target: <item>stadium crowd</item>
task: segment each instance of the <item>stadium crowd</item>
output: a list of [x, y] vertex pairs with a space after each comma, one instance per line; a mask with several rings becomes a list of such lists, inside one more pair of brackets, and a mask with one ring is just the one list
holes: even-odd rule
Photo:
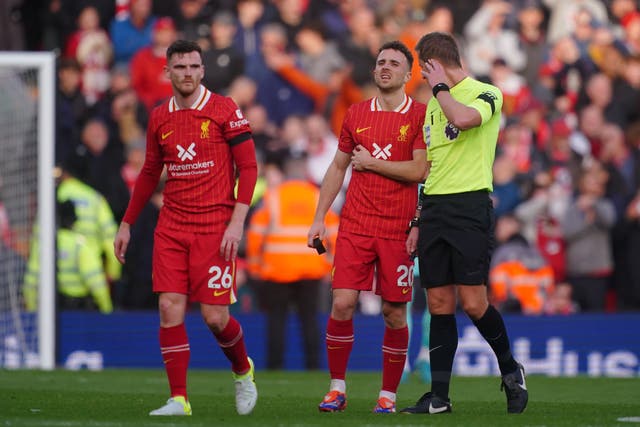
[[[536, 314], [568, 314], [580, 311], [612, 312], [640, 309], [640, 142], [640, 9], [637, 0], [235, 0], [41, 0], [34, 2], [8, 0], [0, 10], [0, 50], [54, 50], [57, 55], [55, 146], [56, 164], [103, 195], [112, 210], [114, 224], [121, 220], [144, 157], [146, 128], [150, 110], [170, 96], [172, 88], [163, 71], [166, 48], [179, 37], [196, 41], [202, 46], [207, 88], [233, 98], [251, 124], [261, 171], [252, 206], [259, 207], [263, 194], [283, 180], [283, 159], [292, 154], [306, 156], [307, 179], [318, 186], [334, 154], [344, 113], [350, 104], [373, 96], [372, 72], [377, 52], [384, 41], [401, 40], [411, 48], [426, 32], [441, 31], [453, 34], [459, 43], [466, 69], [479, 79], [497, 85], [504, 94], [503, 120], [494, 167], [494, 200], [498, 246], [494, 256], [489, 285], [494, 304], [502, 310]], [[132, 229], [133, 240], [121, 275], [110, 275], [111, 295], [115, 309], [155, 308], [150, 269], [153, 228], [162, 202], [159, 190]], [[241, 267], [238, 283], [243, 284], [236, 310], [259, 310], [260, 277]], [[429, 101], [416, 60], [407, 92], [419, 102]], [[340, 197], [333, 208], [340, 209]]]

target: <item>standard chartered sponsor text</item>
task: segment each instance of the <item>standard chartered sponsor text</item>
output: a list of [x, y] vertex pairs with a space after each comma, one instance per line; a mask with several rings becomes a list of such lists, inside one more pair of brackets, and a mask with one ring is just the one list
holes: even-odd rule
[[206, 173], [207, 171], [202, 169], [207, 169], [214, 166], [214, 160], [203, 162], [198, 162], [178, 164], [174, 163], [168, 166], [168, 171], [172, 173], [175, 176], [194, 174]]

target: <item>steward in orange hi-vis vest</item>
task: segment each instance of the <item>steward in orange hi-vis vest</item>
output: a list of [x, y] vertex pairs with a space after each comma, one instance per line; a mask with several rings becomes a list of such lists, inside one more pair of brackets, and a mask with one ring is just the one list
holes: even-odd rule
[[307, 233], [309, 225], [313, 222], [315, 208], [319, 195], [319, 189], [311, 183], [300, 180], [286, 181], [274, 188], [268, 189], [264, 197], [262, 206], [253, 214], [247, 234], [247, 248], [248, 268], [251, 275], [264, 280], [282, 283], [288, 283], [308, 279], [320, 279], [328, 274], [332, 267], [332, 257], [339, 221], [337, 214], [330, 212], [326, 218], [329, 236], [327, 244], [328, 252], [320, 256], [314, 249], [307, 247]]

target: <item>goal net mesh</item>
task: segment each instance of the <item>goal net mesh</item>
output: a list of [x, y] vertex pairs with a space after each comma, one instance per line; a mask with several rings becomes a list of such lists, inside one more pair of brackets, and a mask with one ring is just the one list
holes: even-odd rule
[[8, 65], [0, 62], [0, 368], [39, 368], [38, 327], [38, 313], [27, 313], [21, 292], [31, 237], [38, 229], [36, 222], [38, 208], [38, 139], [42, 137], [38, 131], [38, 103], [42, 102], [40, 96], [40, 85], [42, 81], [42, 73], [37, 65], [26, 66], [18, 64]]

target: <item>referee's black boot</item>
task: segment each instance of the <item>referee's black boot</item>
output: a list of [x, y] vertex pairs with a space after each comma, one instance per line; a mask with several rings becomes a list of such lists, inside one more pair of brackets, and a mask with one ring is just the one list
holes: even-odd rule
[[449, 413], [453, 410], [450, 401], [442, 399], [431, 392], [428, 392], [419, 398], [415, 405], [402, 409], [399, 413], [412, 414], [430, 414]]
[[518, 368], [512, 373], [502, 376], [501, 390], [504, 389], [507, 399], [507, 409], [508, 413], [522, 413], [526, 408], [528, 400], [528, 393], [525, 378], [525, 372], [523, 366], [518, 363]]

